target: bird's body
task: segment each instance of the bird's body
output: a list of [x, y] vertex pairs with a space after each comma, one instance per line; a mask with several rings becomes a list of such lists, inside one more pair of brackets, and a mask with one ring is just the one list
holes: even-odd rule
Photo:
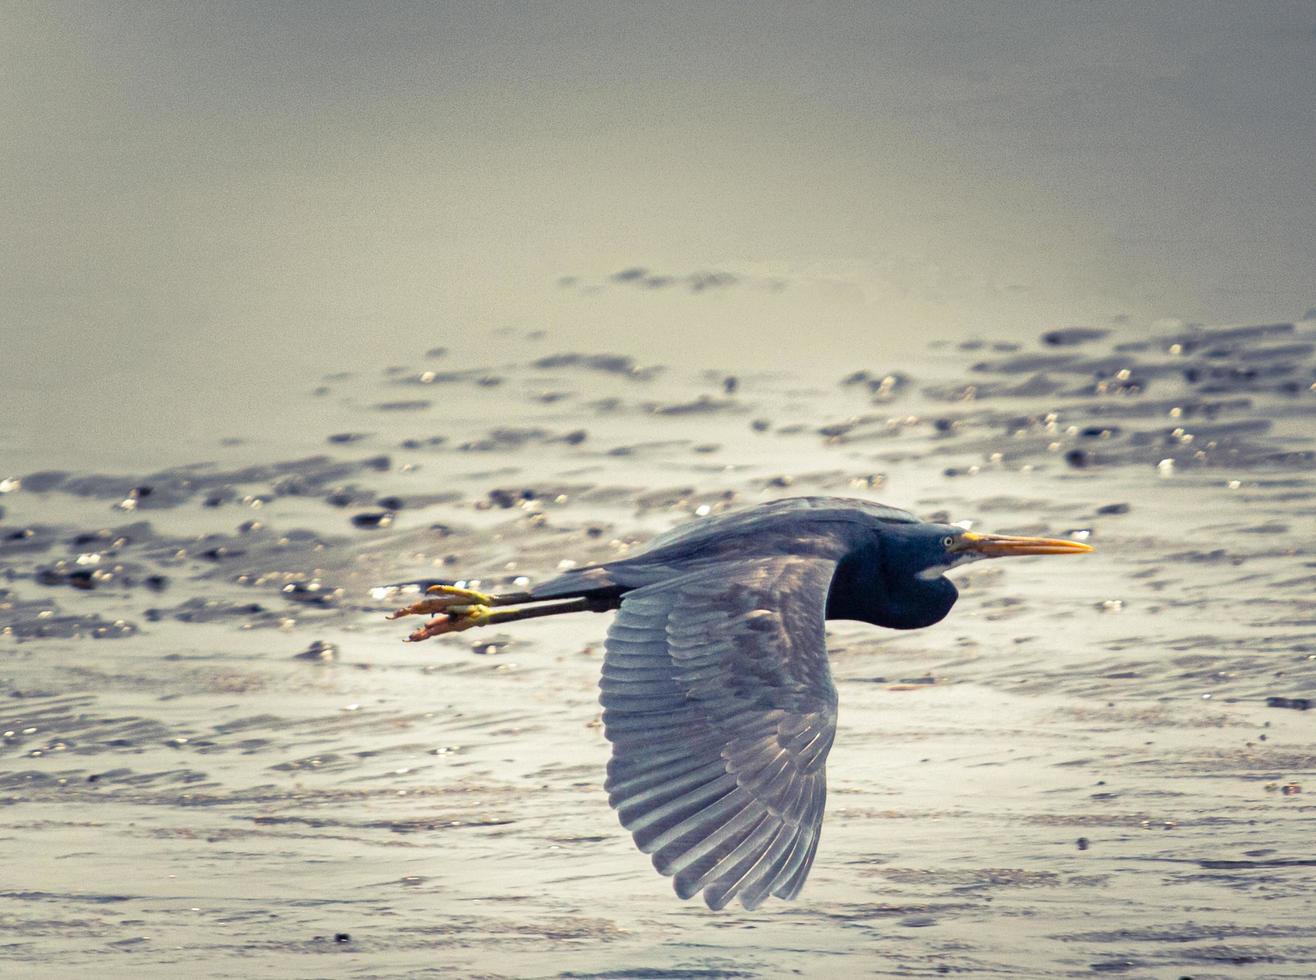
[[702, 891], [709, 907], [720, 908], [735, 897], [752, 909], [770, 894], [789, 899], [799, 893], [816, 853], [825, 802], [825, 761], [836, 731], [837, 701], [825, 649], [824, 626], [827, 619], [852, 619], [901, 630], [931, 625], [947, 615], [958, 593], [942, 572], [965, 561], [1010, 554], [1057, 554], [1091, 550], [1077, 542], [971, 534], [957, 526], [922, 522], [908, 512], [861, 500], [797, 497], [698, 521], [657, 537], [645, 550], [615, 561], [573, 570], [523, 594], [489, 597], [450, 588], [399, 613], [440, 613], [411, 638], [415, 640], [476, 625], [572, 611], [619, 609], [608, 635], [600, 687], [605, 734], [613, 746], [606, 788], [622, 823], [684, 899]]
[[[715, 565], [778, 558], [831, 562], [839, 574], [829, 578], [827, 619], [857, 619], [889, 627], [888, 623], [870, 617], [881, 614], [873, 605], [873, 598], [889, 598], [890, 588], [876, 595], [870, 584], [881, 577], [885, 553], [897, 550], [913, 530], [937, 527], [945, 535], [962, 533], [961, 527], [925, 524], [906, 511], [862, 500], [824, 497], [782, 499], [753, 508], [696, 520], [654, 539], [644, 550], [623, 559], [569, 572], [531, 590], [536, 601], [587, 594], [624, 596], [625, 592]], [[934, 618], [913, 622], [909, 628], [930, 625], [949, 612], [949, 603]], [[950, 604], [955, 600], [954, 587], [947, 581]]]

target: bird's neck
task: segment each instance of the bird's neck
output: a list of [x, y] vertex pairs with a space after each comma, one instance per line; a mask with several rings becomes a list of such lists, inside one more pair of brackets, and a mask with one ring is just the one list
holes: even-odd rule
[[958, 590], [946, 577], [939, 576], [929, 580], [916, 579], [908, 580], [903, 587], [890, 591], [886, 596], [880, 625], [893, 629], [918, 629], [932, 625], [942, 620], [949, 612], [958, 597]]
[[826, 618], [860, 621], [891, 629], [916, 629], [934, 624], [946, 616], [959, 595], [953, 583], [941, 576], [925, 579], [889, 569], [876, 549], [866, 550], [848, 556], [839, 563], [829, 591]]

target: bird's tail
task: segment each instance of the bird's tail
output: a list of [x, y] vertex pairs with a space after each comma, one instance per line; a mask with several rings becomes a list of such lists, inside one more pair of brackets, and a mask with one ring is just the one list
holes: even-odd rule
[[577, 569], [573, 569], [531, 588], [529, 601], [540, 601], [570, 598], [598, 598], [620, 594], [627, 587], [618, 581], [611, 568], [606, 565], [592, 565]]

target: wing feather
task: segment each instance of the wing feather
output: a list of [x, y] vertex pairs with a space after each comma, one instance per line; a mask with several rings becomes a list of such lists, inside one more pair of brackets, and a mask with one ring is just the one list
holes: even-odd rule
[[816, 852], [825, 803], [825, 760], [835, 735], [836, 703], [823, 637], [827, 593], [836, 564], [831, 559], [778, 556], [709, 566], [626, 593], [609, 633], [601, 686], [605, 733], [614, 746], [606, 788], [623, 824], [683, 899], [702, 892], [709, 907], [720, 908], [736, 898], [752, 909], [770, 894], [793, 898], [802, 887]]

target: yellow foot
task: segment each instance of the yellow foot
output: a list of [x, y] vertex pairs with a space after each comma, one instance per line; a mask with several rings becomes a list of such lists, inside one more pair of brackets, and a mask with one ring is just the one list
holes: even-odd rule
[[483, 593], [453, 586], [433, 585], [427, 591], [430, 597], [401, 608], [385, 617], [391, 620], [410, 615], [427, 615], [456, 609], [463, 606], [488, 605], [493, 601], [493, 597]]
[[435, 617], [413, 632], [407, 638], [407, 642], [418, 642], [435, 636], [462, 631], [473, 627], [485, 625], [491, 620], [493, 612], [487, 605], [481, 604], [450, 606], [447, 611]]

